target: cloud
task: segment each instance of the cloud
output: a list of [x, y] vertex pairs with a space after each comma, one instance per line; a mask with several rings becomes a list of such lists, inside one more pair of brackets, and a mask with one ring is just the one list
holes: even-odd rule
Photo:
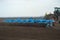
[[[21, 16], [19, 17], [25, 16], [23, 17], [30, 16], [28, 17], [33, 16], [44, 16], [45, 12], [50, 11], [48, 12], [52, 12], [53, 11], [55, 6], [59, 6], [60, 4], [60, 2], [59, 4], [57, 0], [2, 0], [4, 1], [0, 2], [0, 9], [1, 13], [0, 11], [0, 17], [14, 17]], [[4, 14], [4, 15], [3, 16], [3, 14]]]

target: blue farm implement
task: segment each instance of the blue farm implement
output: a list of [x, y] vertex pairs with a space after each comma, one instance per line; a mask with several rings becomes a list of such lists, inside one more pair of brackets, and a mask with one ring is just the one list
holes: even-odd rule
[[54, 20], [49, 19], [51, 20], [41, 19], [35, 19], [31, 18], [27, 19], [22, 19], [18, 18], [16, 19], [5, 19], [4, 22], [5, 23], [17, 25], [31, 25], [29, 26], [33, 25], [37, 25], [37, 24], [41, 26], [45, 26], [48, 27], [53, 26]]

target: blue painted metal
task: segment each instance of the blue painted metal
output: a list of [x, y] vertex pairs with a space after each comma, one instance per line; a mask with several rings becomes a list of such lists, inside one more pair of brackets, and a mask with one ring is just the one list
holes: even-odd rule
[[14, 19], [16, 20], [12, 19], [6, 19], [2, 21], [5, 21], [3, 22], [10, 23], [36, 23], [34, 22], [39, 23], [47, 23], [56, 22], [54, 20], [50, 20], [40, 19], [35, 19], [37, 20], [33, 19], [23, 19], [25, 20], [21, 19]]
[[18, 18], [16, 19], [7, 19], [3, 20], [4, 22], [9, 23], [41, 23], [48, 24], [45, 26], [50, 26], [48, 25], [52, 26], [52, 23], [56, 21], [52, 20], [48, 20], [44, 19], [32, 19], [34, 18], [24, 19], [25, 20]]

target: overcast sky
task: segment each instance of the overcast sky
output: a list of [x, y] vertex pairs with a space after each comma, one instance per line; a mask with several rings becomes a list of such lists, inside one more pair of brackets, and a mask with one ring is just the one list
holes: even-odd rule
[[37, 16], [35, 17], [44, 16], [46, 12], [53, 12], [55, 6], [56, 7], [60, 7], [60, 0], [0, 0], [0, 17], [29, 17], [27, 16], [32, 17], [34, 17]]

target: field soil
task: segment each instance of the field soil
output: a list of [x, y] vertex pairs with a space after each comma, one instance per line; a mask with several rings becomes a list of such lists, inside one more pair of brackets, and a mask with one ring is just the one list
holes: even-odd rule
[[0, 26], [0, 40], [60, 40], [60, 30], [52, 28], [47, 28], [41, 27], [35, 26], [37, 27], [29, 26]]

